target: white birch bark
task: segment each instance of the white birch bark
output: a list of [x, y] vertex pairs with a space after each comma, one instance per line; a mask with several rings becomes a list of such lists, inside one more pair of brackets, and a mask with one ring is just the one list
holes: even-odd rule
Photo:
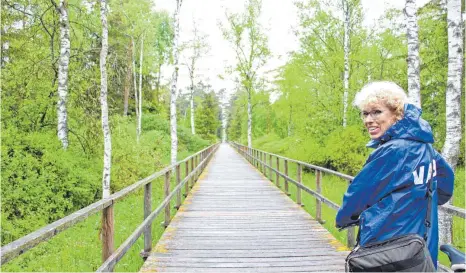
[[[454, 170], [457, 164], [460, 152], [461, 132], [461, 85], [463, 69], [463, 37], [461, 11], [461, 0], [447, 0], [447, 13], [448, 35], [448, 72], [446, 96], [446, 137], [442, 152], [442, 155]], [[452, 240], [452, 217], [442, 212], [439, 216], [439, 223], [440, 229], [439, 236], [441, 244], [450, 244]], [[451, 204], [451, 200], [447, 203]]]
[[195, 129], [195, 121], [194, 100], [194, 87], [195, 86], [191, 85], [190, 103], [191, 118], [191, 124], [192, 134], [194, 135], [196, 134]]
[[174, 65], [174, 69], [172, 77], [172, 82], [170, 94], [170, 116], [171, 138], [171, 164], [175, 164], [177, 161], [177, 148], [178, 144], [177, 133], [176, 105], [176, 98], [177, 82], [179, 66], [178, 62], [179, 52], [178, 48], [179, 38], [179, 19], [182, 0], [176, 0], [177, 6], [174, 15], [174, 30], [173, 49], [172, 49]]
[[140, 64], [139, 87], [138, 102], [138, 106], [137, 106], [139, 110], [138, 109], [139, 116], [138, 114], [137, 133], [137, 141], [139, 144], [139, 141], [141, 133], [142, 113], [142, 77], [143, 57], [143, 51], [144, 37], [143, 35], [141, 39], [140, 58]]
[[57, 135], [62, 144], [63, 149], [67, 149], [68, 145], [67, 109], [66, 107], [68, 92], [68, 73], [70, 54], [70, 46], [69, 23], [67, 4], [67, 0], [60, 0], [57, 10], [59, 14], [60, 32], [60, 51], [58, 73], [58, 93], [57, 114], [58, 122]]
[[132, 65], [133, 67], [133, 80], [134, 88], [135, 106], [136, 118], [138, 118], [139, 117], [138, 104], [137, 84], [136, 67], [135, 63], [136, 49], [134, 39], [135, 38], [131, 37], [132, 41], [133, 59]]
[[248, 137], [248, 147], [251, 148], [252, 148], [252, 109], [251, 94], [252, 90], [248, 90], [248, 133], [247, 131]]
[[227, 115], [226, 112], [225, 105], [222, 105], [222, 142], [226, 142], [227, 137], [226, 134], [226, 119]]
[[408, 67], [408, 96], [411, 103], [421, 108], [420, 85], [420, 65], [419, 48], [418, 29], [415, 0], [406, 0], [406, 3], [404, 11], [405, 17], [407, 24], [407, 31], [408, 53], [407, 63]]
[[346, 127], [347, 123], [347, 117], [348, 99], [349, 77], [349, 63], [350, 41], [350, 16], [349, 5], [347, 0], [343, 0], [344, 18], [344, 75], [344, 86], [343, 107], [344, 105], [343, 114], [343, 127]]
[[104, 163], [102, 184], [103, 188], [103, 198], [107, 198], [110, 194], [110, 184], [111, 162], [111, 137], [109, 125], [108, 111], [107, 96], [107, 76], [106, 65], [108, 50], [108, 36], [107, 11], [106, 0], [100, 0], [101, 4], [100, 13], [101, 13], [102, 33], [102, 46], [100, 56], [101, 84], [100, 102], [101, 102], [102, 127], [104, 139]]

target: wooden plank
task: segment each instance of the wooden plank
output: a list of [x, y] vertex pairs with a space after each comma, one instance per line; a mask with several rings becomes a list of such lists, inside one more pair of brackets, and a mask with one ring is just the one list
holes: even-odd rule
[[[254, 168], [255, 159], [260, 166], [265, 163], [253, 157], [261, 156], [254, 149], [244, 150], [245, 159], [227, 145], [221, 145], [215, 158], [200, 177], [193, 190], [179, 210], [146, 261], [141, 269], [142, 272], [296, 272], [327, 271], [344, 271], [344, 261], [348, 251], [315, 220]], [[272, 178], [268, 164], [263, 172]]]

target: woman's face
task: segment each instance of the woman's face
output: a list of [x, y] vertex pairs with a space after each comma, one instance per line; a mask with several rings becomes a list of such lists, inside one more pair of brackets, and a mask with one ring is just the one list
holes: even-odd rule
[[371, 139], [376, 139], [382, 136], [386, 131], [389, 128], [397, 121], [395, 114], [388, 108], [387, 108], [383, 102], [378, 102], [376, 103], [371, 103], [365, 106], [364, 107], [361, 112], [361, 117], [363, 120], [364, 124], [367, 129]]

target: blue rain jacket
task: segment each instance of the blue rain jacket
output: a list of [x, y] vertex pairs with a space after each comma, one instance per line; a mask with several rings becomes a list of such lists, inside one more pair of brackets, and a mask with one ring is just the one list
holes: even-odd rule
[[427, 243], [434, 265], [437, 266], [438, 246], [438, 210], [437, 206], [445, 203], [451, 198], [453, 191], [454, 174], [451, 168], [438, 152], [432, 148], [433, 137], [430, 125], [420, 117], [422, 110], [411, 104], [406, 104], [404, 108], [404, 118], [393, 125], [378, 139], [370, 141], [367, 146], [375, 149], [370, 155], [363, 168], [349, 186], [344, 196], [342, 205], [336, 216], [336, 227], [342, 228], [359, 223], [360, 229], [360, 245], [363, 246], [370, 243], [382, 241], [400, 235], [414, 233], [423, 237], [426, 230], [425, 222], [427, 210], [427, 198], [428, 182], [432, 182], [433, 190], [431, 212], [431, 226], [427, 232], [428, 239]]

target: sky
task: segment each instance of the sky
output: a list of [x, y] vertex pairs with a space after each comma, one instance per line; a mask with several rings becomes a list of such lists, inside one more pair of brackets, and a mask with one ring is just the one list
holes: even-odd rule
[[[183, 0], [180, 15], [180, 42], [188, 41], [193, 37], [192, 30], [193, 20], [197, 22], [198, 28], [201, 33], [206, 35], [210, 48], [208, 54], [200, 59], [197, 64], [197, 70], [196, 81], [202, 80], [211, 85], [215, 91], [225, 88], [230, 95], [235, 87], [233, 76], [229, 75], [225, 72], [225, 67], [234, 66], [236, 62], [232, 46], [223, 38], [218, 22], [225, 22], [225, 12], [234, 13], [242, 12], [246, 0]], [[262, 0], [262, 12], [260, 21], [268, 36], [269, 48], [272, 53], [272, 57], [266, 64], [259, 74], [263, 74], [267, 79], [273, 79], [274, 70], [287, 62], [289, 52], [298, 49], [299, 43], [292, 31], [298, 26], [298, 12], [292, 0]], [[369, 28], [374, 27], [374, 22], [389, 8], [403, 9], [405, 0], [361, 0], [364, 17], [364, 25]], [[165, 10], [173, 15], [176, 5], [175, 0], [154, 0], [156, 10]], [[185, 89], [191, 84], [186, 66], [180, 66], [178, 81], [178, 89]], [[163, 79], [166, 83], [170, 80], [173, 68], [168, 66], [163, 74]], [[186, 56], [189, 52], [181, 53], [179, 63], [186, 62]], [[429, 0], [419, 0], [416, 5], [419, 7], [425, 4]], [[218, 78], [221, 74], [224, 79]]]

